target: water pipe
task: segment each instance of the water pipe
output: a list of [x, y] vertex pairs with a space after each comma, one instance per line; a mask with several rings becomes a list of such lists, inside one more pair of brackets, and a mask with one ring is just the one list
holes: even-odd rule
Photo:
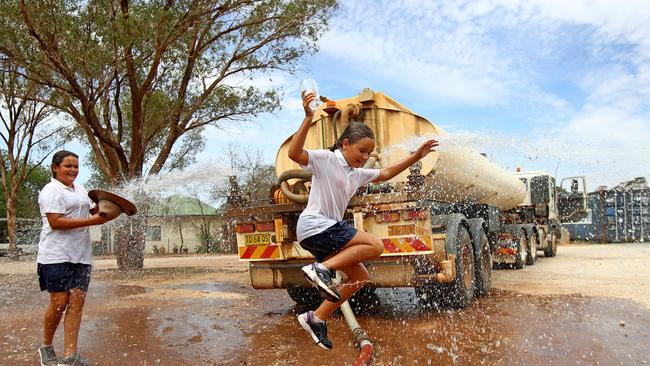
[[354, 366], [362, 366], [369, 365], [372, 356], [373, 346], [369, 339], [366, 331], [362, 329], [356, 319], [349, 303], [346, 300], [340, 307], [344, 317], [353, 334], [356, 346], [360, 349], [360, 353], [352, 364]]

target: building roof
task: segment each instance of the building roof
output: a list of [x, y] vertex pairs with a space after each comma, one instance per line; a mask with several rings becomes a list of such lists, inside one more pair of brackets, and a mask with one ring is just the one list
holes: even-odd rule
[[184, 196], [176, 194], [162, 199], [150, 207], [148, 214], [150, 216], [186, 216], [217, 215], [217, 209], [202, 201], [196, 198]]

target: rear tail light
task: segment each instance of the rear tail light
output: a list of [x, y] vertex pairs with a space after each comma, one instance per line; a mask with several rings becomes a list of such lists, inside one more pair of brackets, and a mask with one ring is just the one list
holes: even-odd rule
[[375, 220], [377, 223], [388, 222], [396, 222], [400, 220], [400, 214], [397, 212], [381, 212], [376, 214], [375, 215]]
[[406, 221], [407, 220], [423, 220], [427, 218], [427, 211], [423, 210], [406, 210], [408, 211], [403, 211], [401, 215], [401, 219]]
[[255, 232], [255, 225], [251, 223], [247, 224], [237, 224], [235, 230], [238, 233], [248, 233]]
[[275, 231], [275, 226], [274, 222], [265, 222], [261, 223], [256, 223], [255, 226], [256, 230], [260, 232]]
[[499, 239], [497, 240], [508, 241], [513, 239], [512, 235], [508, 234], [498, 234], [497, 238]]

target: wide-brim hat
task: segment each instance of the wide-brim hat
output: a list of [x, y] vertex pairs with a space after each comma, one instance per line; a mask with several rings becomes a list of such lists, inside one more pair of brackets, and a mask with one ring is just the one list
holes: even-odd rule
[[107, 191], [101, 190], [92, 190], [88, 192], [89, 198], [95, 202], [99, 204], [100, 201], [109, 201], [118, 206], [120, 210], [130, 216], [137, 213], [137, 209], [135, 205], [131, 202], [125, 198], [113, 193]]

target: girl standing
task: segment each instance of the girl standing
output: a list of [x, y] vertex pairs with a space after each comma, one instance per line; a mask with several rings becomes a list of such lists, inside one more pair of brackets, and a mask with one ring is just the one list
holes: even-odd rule
[[[37, 269], [41, 291], [48, 290], [50, 297], [50, 303], [45, 313], [43, 343], [39, 349], [40, 365], [84, 366], [93, 364], [77, 353], [77, 342], [86, 292], [89, 286], [91, 269], [91, 246], [88, 226], [106, 223], [107, 219], [97, 213], [97, 208], [89, 198], [88, 193], [82, 185], [74, 183], [79, 171], [78, 155], [62, 149], [53, 155], [51, 169], [54, 177], [40, 192], [38, 201], [43, 224], [40, 236], [37, 264]], [[64, 358], [58, 361], [52, 345], [54, 335], [64, 312]]]
[[[308, 281], [318, 288], [325, 300], [316, 310], [298, 315], [298, 321], [318, 345], [328, 350], [332, 348], [332, 343], [327, 337], [326, 321], [337, 308], [368, 282], [368, 272], [362, 262], [379, 257], [384, 249], [382, 241], [373, 235], [357, 229], [342, 219], [349, 201], [358, 188], [369, 183], [389, 180], [431, 152], [439, 144], [434, 140], [428, 140], [409, 156], [396, 163], [381, 169], [366, 169], [362, 167], [375, 147], [375, 139], [372, 130], [364, 123], [352, 122], [348, 125], [330, 150], [305, 150], [303, 147], [314, 112], [308, 105], [315, 97], [314, 93], [302, 92], [302, 99], [305, 117], [300, 127], [292, 139], [287, 156], [313, 174], [311, 188], [307, 206], [301, 214], [297, 224], [297, 234], [300, 245], [314, 255], [317, 261], [301, 268]], [[336, 287], [332, 281], [337, 270], [343, 271], [348, 278]]]

